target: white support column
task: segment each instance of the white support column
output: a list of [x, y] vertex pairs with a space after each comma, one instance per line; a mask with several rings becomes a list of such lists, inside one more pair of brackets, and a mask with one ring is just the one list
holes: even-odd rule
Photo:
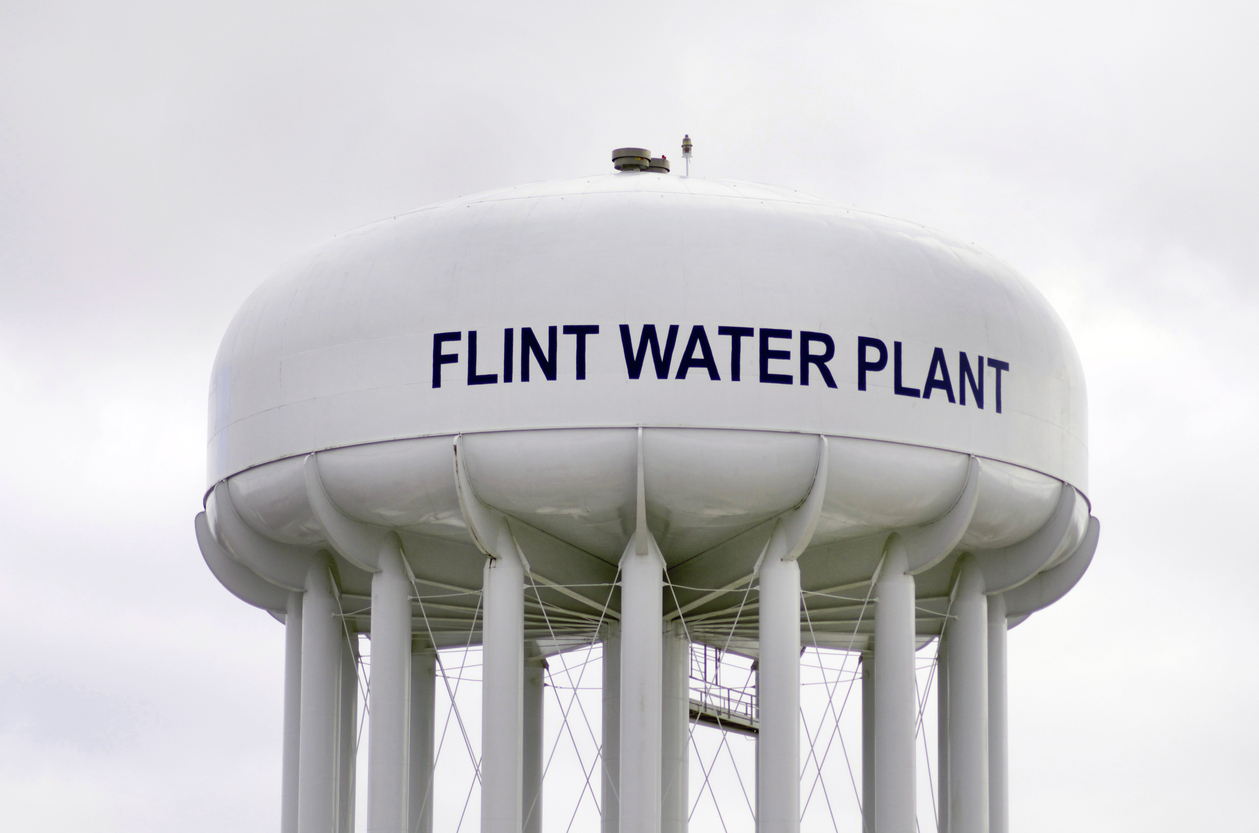
[[[754, 816], [757, 821], [760, 817], [760, 790], [761, 776], [760, 739], [759, 732], [754, 739], [754, 792], [753, 796], [754, 802]], [[755, 660], [752, 665], [753, 683], [755, 690], [759, 716], [759, 709], [761, 686], [761, 680], [759, 660]]]
[[524, 833], [542, 833], [544, 747], [544, 681], [547, 662], [542, 656], [526, 658], [524, 666], [522, 754], [523, 766], [522, 789]]
[[523, 564], [511, 535], [505, 525], [500, 530], [497, 557], [487, 560], [483, 575], [484, 598], [481, 793], [481, 833], [520, 833], [522, 826], [522, 794], [524, 633], [523, 618], [524, 578]]
[[620, 833], [659, 833], [661, 821], [662, 702], [662, 625], [663, 561], [654, 540], [638, 541], [639, 531], [622, 558], [621, 628], [620, 777], [619, 801]]
[[610, 622], [604, 626], [602, 668], [602, 733], [601, 766], [602, 773], [601, 804], [602, 814], [601, 827], [602, 833], [618, 833], [620, 819], [619, 798], [620, 744], [620, 628], [618, 622]]
[[761, 567], [759, 577], [759, 664], [760, 672], [758, 754], [759, 760], [758, 833], [795, 833], [799, 830], [800, 784], [799, 722], [800, 718], [800, 576], [798, 562], [773, 555], [771, 550]]
[[939, 833], [948, 833], [949, 829], [950, 782], [949, 723], [950, 696], [948, 652], [949, 638], [951, 631], [950, 621], [946, 620], [940, 639], [937, 666], [937, 766], [938, 829]]
[[426, 640], [416, 639], [412, 641], [411, 670], [410, 761], [410, 786], [408, 830], [412, 833], [432, 833], [433, 808], [435, 799], [432, 782], [435, 749], [436, 651], [429, 647]]
[[367, 833], [408, 833], [410, 684], [411, 680], [411, 607], [409, 597], [411, 589], [400, 552], [391, 548], [380, 552], [377, 571], [372, 578], [371, 635], [371, 677], [369, 689], [369, 707]]
[[908, 557], [899, 536], [892, 536], [888, 543], [876, 588], [875, 641], [875, 809], [876, 833], [914, 833], [916, 827], [915, 736], [916, 712], [915, 672], [915, 587], [913, 577], [908, 574]]
[[1007, 631], [1006, 605], [1004, 596], [998, 593], [987, 597], [988, 635], [988, 684], [989, 790], [990, 810], [989, 833], [1009, 833], [1008, 781], [1007, 665], [1006, 653]]
[[874, 681], [874, 651], [868, 648], [861, 654], [862, 706], [862, 811], [863, 833], [875, 833], [875, 727], [876, 701]]
[[299, 739], [301, 708], [302, 601], [302, 592], [289, 592], [285, 620], [285, 663], [283, 733], [281, 833], [297, 833], [298, 805]]
[[947, 654], [949, 691], [949, 833], [989, 833], [988, 748], [988, 696], [987, 669], [988, 623], [983, 578], [977, 562], [971, 555], [963, 555], [957, 566]]
[[337, 828], [338, 783], [340, 724], [339, 706], [341, 684], [342, 624], [337, 614], [329, 562], [322, 558], [314, 560], [307, 575], [302, 619], [301, 700], [298, 787], [298, 833], [329, 833]]
[[690, 644], [681, 622], [674, 621], [667, 629], [664, 637], [662, 679], [663, 694], [662, 717], [662, 833], [686, 833], [688, 824], [690, 713]]
[[342, 630], [341, 685], [339, 696], [338, 711], [340, 717], [339, 760], [337, 777], [339, 786], [338, 801], [338, 833], [353, 833], [355, 824], [356, 774], [357, 755], [356, 742], [358, 735], [358, 717], [357, 636], [352, 630], [347, 638]]

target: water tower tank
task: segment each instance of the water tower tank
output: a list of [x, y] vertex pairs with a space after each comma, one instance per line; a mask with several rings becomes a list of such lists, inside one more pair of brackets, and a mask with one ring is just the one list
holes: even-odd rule
[[235, 593], [288, 625], [283, 816], [284, 831], [329, 833], [349, 826], [347, 637], [371, 633], [368, 827], [400, 833], [430, 826], [432, 652], [471, 641], [484, 647], [481, 829], [505, 833], [537, 829], [536, 658], [604, 641], [603, 829], [627, 833], [686, 829], [687, 644], [710, 644], [757, 659], [758, 829], [793, 832], [799, 825], [799, 659], [802, 646], [860, 652], [868, 668], [864, 815], [877, 832], [914, 830], [914, 650], [941, 638], [941, 813], [952, 832], [1005, 830], [1004, 660], [1006, 628], [1066, 593], [1089, 565], [1099, 532], [1088, 503], [1086, 393], [1078, 356], [1061, 321], [1032, 284], [987, 253], [924, 228], [776, 187], [678, 176], [643, 149], [622, 148], [613, 174], [522, 186], [434, 205], [339, 236], [288, 265], [247, 299], [225, 335], [212, 375], [206, 504], [197, 533], [209, 567]]

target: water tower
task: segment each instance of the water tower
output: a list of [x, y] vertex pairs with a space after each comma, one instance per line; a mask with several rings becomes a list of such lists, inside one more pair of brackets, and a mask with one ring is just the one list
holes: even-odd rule
[[506, 189], [431, 206], [339, 236], [284, 268], [247, 299], [224, 337], [212, 376], [206, 505], [195, 526], [207, 565], [232, 593], [286, 623], [282, 831], [337, 833], [353, 828], [354, 634], [371, 634], [366, 818], [370, 832], [428, 833], [432, 826], [434, 659], [439, 650], [470, 642], [483, 646], [481, 828], [487, 833], [539, 830], [541, 660], [595, 639], [603, 642], [602, 829], [630, 833], [685, 830], [688, 724], [706, 716], [687, 694], [692, 647], [708, 645], [756, 659], [755, 707], [744, 716], [757, 733], [756, 829], [773, 833], [800, 829], [800, 654], [805, 646], [862, 654], [864, 828], [879, 833], [915, 831], [915, 650], [939, 639], [940, 826], [953, 833], [1006, 831], [1005, 641], [1007, 628], [1064, 595], [1088, 568], [1099, 534], [1087, 500], [1086, 388], [1077, 355], [1061, 321], [1030, 283], [992, 256], [923, 228], [775, 187], [678, 176], [644, 148], [615, 150], [615, 173]]

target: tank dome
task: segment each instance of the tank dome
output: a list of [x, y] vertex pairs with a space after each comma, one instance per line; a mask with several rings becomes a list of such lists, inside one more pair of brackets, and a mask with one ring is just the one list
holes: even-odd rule
[[515, 187], [441, 203], [343, 234], [288, 265], [250, 297], [231, 324], [217, 356], [210, 399], [209, 485], [252, 466], [327, 448], [443, 434], [561, 427], [662, 426], [770, 430], [874, 439], [963, 452], [1026, 467], [1087, 490], [1086, 403], [1081, 364], [1063, 324], [1040, 293], [1007, 265], [973, 246], [953, 241], [920, 226], [854, 210], [793, 191], [753, 184], [630, 172]]

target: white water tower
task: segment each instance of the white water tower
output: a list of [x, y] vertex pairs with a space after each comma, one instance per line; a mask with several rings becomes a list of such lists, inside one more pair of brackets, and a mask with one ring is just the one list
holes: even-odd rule
[[621, 148], [612, 174], [523, 186], [438, 204], [339, 236], [289, 265], [248, 298], [224, 337], [212, 377], [206, 510], [196, 518], [199, 542], [209, 567], [232, 593], [287, 623], [282, 831], [338, 833], [352, 829], [356, 634], [371, 634], [367, 815], [370, 832], [427, 833], [431, 830], [435, 653], [468, 642], [483, 646], [481, 830], [492, 833], [539, 830], [541, 659], [597, 640], [603, 642], [602, 829], [627, 833], [686, 830], [688, 725], [713, 716], [688, 695], [692, 647], [706, 645], [756, 659], [755, 708], [728, 718], [757, 733], [757, 827], [765, 833], [800, 829], [800, 655], [804, 646], [863, 654], [864, 825], [877, 833], [915, 831], [915, 650], [940, 638], [940, 826], [953, 833], [1006, 831], [1005, 630], [1069, 591], [1090, 563], [1099, 533], [1088, 502], [1085, 388], [1080, 363], [1061, 321], [1032, 285], [990, 255], [922, 228], [774, 187], [682, 177], [642, 148]]

